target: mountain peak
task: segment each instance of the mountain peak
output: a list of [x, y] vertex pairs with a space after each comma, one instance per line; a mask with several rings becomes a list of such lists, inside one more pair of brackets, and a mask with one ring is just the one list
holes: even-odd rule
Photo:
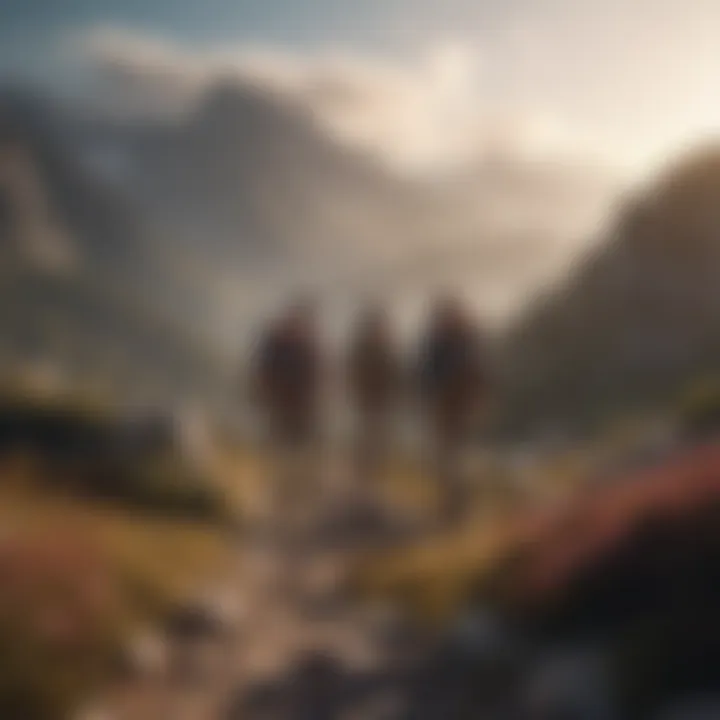
[[656, 206], [662, 207], [664, 216], [670, 219], [673, 214], [682, 216], [676, 219], [684, 221], [691, 220], [692, 216], [702, 212], [704, 216], [711, 212], [720, 222], [720, 147], [720, 143], [704, 146], [682, 157], [665, 172], [655, 187]]
[[220, 80], [207, 90], [196, 117], [196, 125], [201, 128], [224, 132], [232, 130], [236, 133], [245, 132], [270, 132], [275, 131], [297, 133], [297, 127], [312, 122], [311, 118], [303, 114], [300, 109], [266, 89], [232, 80]]

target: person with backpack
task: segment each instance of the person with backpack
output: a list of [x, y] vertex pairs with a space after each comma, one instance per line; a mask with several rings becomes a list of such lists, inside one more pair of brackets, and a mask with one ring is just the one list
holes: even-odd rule
[[480, 409], [485, 389], [485, 373], [478, 330], [461, 302], [449, 295], [437, 301], [431, 315], [428, 328], [421, 344], [419, 370], [419, 391], [421, 411], [434, 455], [434, 464], [440, 492], [441, 513], [446, 522], [452, 523], [460, 519], [467, 507], [468, 495], [467, 481], [462, 472], [461, 461]]
[[355, 470], [360, 487], [369, 487], [377, 483], [392, 435], [393, 414], [396, 409], [402, 380], [402, 371], [398, 351], [395, 345], [392, 328], [385, 312], [381, 308], [372, 306], [366, 309], [361, 315], [351, 341], [347, 365], [349, 399], [356, 417]]
[[268, 454], [275, 469], [272, 481], [273, 509], [286, 525], [300, 513], [305, 514], [312, 505], [312, 491], [317, 488], [319, 471], [318, 448], [325, 373], [323, 354], [317, 325], [315, 308], [311, 301], [304, 299], [295, 303], [271, 325], [257, 348], [253, 379], [255, 400], [262, 414], [269, 443]]

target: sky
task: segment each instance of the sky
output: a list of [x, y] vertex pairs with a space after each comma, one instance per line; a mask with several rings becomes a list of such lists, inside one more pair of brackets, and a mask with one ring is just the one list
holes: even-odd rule
[[[198, 65], [220, 56], [241, 65], [253, 62], [284, 69], [302, 67], [317, 74], [327, 66], [377, 79], [394, 75], [413, 75], [416, 86], [432, 85], [434, 95], [422, 99], [400, 92], [396, 102], [428, 127], [410, 131], [406, 124], [383, 130], [377, 125], [397, 123], [397, 113], [376, 118], [344, 130], [385, 151], [398, 135], [414, 134], [442, 146], [442, 136], [463, 135], [457, 117], [468, 127], [494, 116], [496, 124], [525, 123], [546, 142], [565, 143], [632, 169], [647, 169], [682, 147], [715, 132], [720, 125], [720, 48], [715, 31], [720, 25], [720, 2], [711, 0], [326, 0], [0, 0], [0, 76], [29, 77], [61, 88], [81, 81], [91, 48], [92, 62], [108, 62], [108, 53], [120, 54], [123, 42], [128, 57], [154, 46]], [[456, 155], [468, 149], [458, 142], [427, 152], [434, 161], [445, 152]]]

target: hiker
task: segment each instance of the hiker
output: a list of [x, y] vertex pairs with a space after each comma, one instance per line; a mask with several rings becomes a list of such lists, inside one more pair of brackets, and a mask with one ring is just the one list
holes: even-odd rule
[[441, 514], [446, 522], [458, 521], [467, 505], [467, 483], [462, 471], [461, 462], [483, 397], [484, 377], [478, 332], [463, 305], [456, 298], [446, 297], [439, 300], [432, 311], [428, 329], [421, 345], [419, 376], [421, 410], [434, 454], [434, 464], [441, 497]]
[[314, 305], [307, 299], [295, 303], [272, 325], [260, 344], [257, 354], [254, 379], [256, 399], [263, 413], [270, 447], [268, 453], [277, 468], [272, 483], [273, 511], [279, 514], [283, 523], [297, 520], [299, 514], [307, 513], [312, 503], [311, 494], [317, 482], [321, 400], [324, 369]]
[[388, 318], [381, 308], [371, 307], [363, 311], [351, 343], [347, 366], [349, 395], [356, 417], [355, 469], [361, 489], [376, 483], [388, 450], [388, 444], [392, 434], [392, 422], [401, 380], [400, 362]]

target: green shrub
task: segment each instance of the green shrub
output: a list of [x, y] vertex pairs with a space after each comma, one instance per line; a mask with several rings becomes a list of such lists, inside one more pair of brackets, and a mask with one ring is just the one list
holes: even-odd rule
[[683, 394], [678, 403], [678, 411], [681, 423], [687, 434], [694, 436], [705, 436], [720, 431], [720, 378], [709, 378], [698, 382]]
[[138, 508], [173, 516], [178, 516], [200, 520], [217, 520], [223, 518], [226, 505], [223, 493], [207, 478], [187, 467], [180, 459], [169, 457], [149, 460], [136, 467], [127, 469], [124, 481], [117, 489], [120, 498]]
[[174, 446], [172, 437], [140, 436], [139, 446], [127, 437], [128, 428], [109, 409], [90, 406], [65, 399], [54, 400], [0, 396], [0, 456], [22, 455], [31, 458], [38, 469], [37, 476], [52, 488], [81, 497], [98, 498], [118, 503], [136, 510], [201, 520], [215, 520], [224, 518], [225, 499], [218, 486], [189, 465]]

